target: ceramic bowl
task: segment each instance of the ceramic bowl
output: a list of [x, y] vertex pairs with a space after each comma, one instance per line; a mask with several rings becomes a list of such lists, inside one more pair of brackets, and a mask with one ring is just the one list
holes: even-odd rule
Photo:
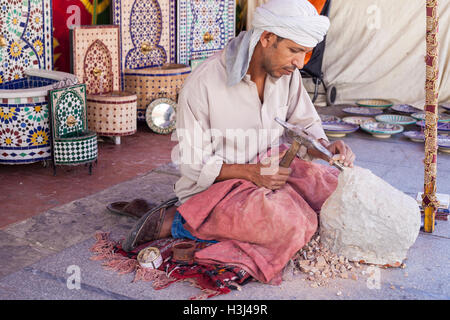
[[319, 114], [320, 118], [322, 122], [330, 122], [334, 121], [339, 122], [341, 121], [341, 118], [338, 117], [333, 115], [327, 115]]
[[[411, 118], [412, 117], [417, 120], [425, 120], [425, 115], [427, 114], [423, 111], [419, 112], [416, 113], [412, 114], [411, 113]], [[450, 122], [450, 115], [444, 114], [439, 114], [438, 123], [441, 123]]]
[[450, 115], [446, 114], [441, 114], [443, 113], [439, 114], [439, 118], [438, 121], [439, 123], [443, 123], [450, 122]]
[[351, 117], [346, 117], [342, 118], [342, 122], [343, 120], [344, 122], [354, 124], [359, 126], [360, 125], [363, 123], [368, 122], [376, 122], [376, 120], [375, 119], [371, 117], [353, 116]]
[[408, 138], [412, 141], [417, 142], [422, 142], [425, 140], [425, 136], [423, 132], [419, 131], [406, 131], [402, 133], [404, 134], [403, 135]]
[[393, 105], [390, 109], [394, 111], [399, 113], [406, 114], [411, 115], [409, 114], [420, 112], [421, 110], [414, 107], [410, 105], [406, 104], [395, 104], [397, 105]]
[[386, 108], [393, 106], [393, 104], [391, 101], [383, 99], [364, 99], [356, 102], [356, 104], [362, 107], [379, 108], [381, 109]]
[[379, 115], [383, 113], [383, 110], [371, 108], [361, 107], [350, 107], [346, 108], [343, 108], [342, 111], [348, 114], [351, 114], [365, 116], [374, 116]]
[[351, 133], [357, 130], [358, 130], [359, 126], [354, 124], [348, 123], [342, 121], [336, 122], [338, 121], [332, 121], [328, 122], [323, 122], [322, 125], [325, 132], [327, 136], [336, 138], [340, 138], [345, 136], [346, 134]]
[[375, 117], [376, 120], [380, 122], [392, 124], [396, 124], [405, 125], [413, 124], [417, 121], [415, 119], [409, 116], [402, 115], [388, 114], [382, 114], [384, 115], [379, 115]]
[[[438, 123], [437, 128], [439, 134], [444, 135], [448, 135], [450, 132], [450, 122], [447, 122], [443, 123]], [[423, 128], [425, 128], [425, 121], [423, 120], [421, 121], [417, 121], [416, 124], [417, 125]]]
[[411, 118], [412, 117], [417, 120], [419, 121], [421, 120], [425, 120], [425, 113], [424, 111], [421, 111], [411, 114]]
[[446, 136], [446, 137], [439, 136], [438, 139], [438, 147], [439, 151], [450, 154], [450, 137]]
[[391, 135], [402, 132], [405, 128], [401, 125], [397, 124], [391, 124], [379, 122], [373, 123], [369, 122], [361, 125], [361, 129], [371, 134], [375, 137], [380, 138], [389, 138]]

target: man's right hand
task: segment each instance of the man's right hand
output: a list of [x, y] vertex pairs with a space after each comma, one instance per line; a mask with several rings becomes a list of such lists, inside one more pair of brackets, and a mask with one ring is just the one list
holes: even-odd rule
[[250, 176], [250, 180], [259, 187], [264, 187], [273, 190], [277, 190], [283, 187], [286, 183], [289, 177], [292, 170], [289, 168], [283, 168], [278, 165], [285, 154], [287, 150], [275, 156], [266, 158], [254, 166]]

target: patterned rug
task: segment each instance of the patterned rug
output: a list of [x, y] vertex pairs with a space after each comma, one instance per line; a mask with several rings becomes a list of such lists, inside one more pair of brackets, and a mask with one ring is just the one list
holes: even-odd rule
[[[190, 298], [191, 300], [204, 299], [228, 293], [232, 290], [241, 290], [241, 286], [254, 279], [244, 270], [238, 267], [222, 265], [201, 265], [194, 262], [192, 265], [183, 265], [172, 261], [172, 246], [177, 243], [184, 241], [186, 239], [176, 239], [170, 238], [160, 239], [141, 245], [131, 252], [126, 252], [122, 250], [121, 241], [114, 241], [109, 238], [109, 233], [100, 232], [95, 235], [96, 242], [90, 249], [95, 255], [90, 259], [103, 261], [102, 266], [108, 270], [113, 270], [121, 274], [135, 273], [133, 282], [142, 281], [153, 281], [152, 286], [155, 290], [164, 289], [174, 282], [183, 281], [188, 281], [194, 286], [200, 289], [201, 293]], [[147, 247], [155, 247], [159, 249], [162, 257], [163, 262], [158, 269], [143, 268], [138, 264], [137, 257], [139, 251]], [[196, 251], [212, 244], [196, 242]]]

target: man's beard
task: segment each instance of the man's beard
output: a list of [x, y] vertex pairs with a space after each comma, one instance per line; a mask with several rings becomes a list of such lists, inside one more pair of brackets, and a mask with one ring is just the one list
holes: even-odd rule
[[275, 75], [274, 72], [272, 65], [268, 59], [265, 59], [262, 66], [265, 72], [271, 76], [272, 77], [277, 78], [277, 79], [281, 77], [281, 75]]
[[[263, 63], [262, 67], [266, 73], [273, 77], [277, 79], [281, 77], [283, 74], [276, 75], [272, 64], [269, 59], [265, 59], [264, 61], [263, 59]], [[294, 66], [288, 66], [290, 67], [279, 68], [288, 70], [292, 72], [295, 71], [296, 67]]]

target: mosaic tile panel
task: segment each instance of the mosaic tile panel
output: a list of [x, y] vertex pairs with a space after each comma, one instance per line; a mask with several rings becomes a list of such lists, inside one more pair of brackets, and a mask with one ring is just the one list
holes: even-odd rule
[[72, 64], [73, 73], [78, 77], [80, 82], [87, 83], [87, 94], [102, 94], [121, 90], [120, 57], [119, 47], [120, 49], [119, 26], [83, 26], [81, 27], [75, 27], [72, 31], [72, 46], [73, 50], [72, 55], [73, 66]]
[[97, 157], [98, 150], [96, 133], [87, 130], [86, 97], [86, 84], [80, 84], [50, 91], [50, 103], [52, 114], [53, 155], [55, 164], [79, 164], [94, 161]]
[[81, 84], [70, 87], [51, 91], [50, 94], [50, 102], [53, 116], [52, 120], [53, 136], [56, 138], [60, 138], [76, 136], [80, 134], [87, 129], [86, 100], [86, 84]]
[[197, 59], [203, 59], [224, 48], [227, 42], [235, 36], [235, 0], [179, 0], [178, 5], [177, 24], [178, 28], [177, 57], [178, 63], [189, 64], [190, 60]]
[[112, 11], [113, 23], [120, 26], [121, 42], [122, 70], [129, 69], [138, 69], [156, 66], [160, 66], [165, 63], [174, 63], [176, 60], [176, 0], [113, 0]]
[[0, 84], [6, 82], [20, 79], [25, 77], [24, 73], [25, 69], [34, 68], [51, 70], [53, 57], [52, 29], [51, 8], [51, 0], [0, 0], [0, 41], [4, 46], [0, 47]]

